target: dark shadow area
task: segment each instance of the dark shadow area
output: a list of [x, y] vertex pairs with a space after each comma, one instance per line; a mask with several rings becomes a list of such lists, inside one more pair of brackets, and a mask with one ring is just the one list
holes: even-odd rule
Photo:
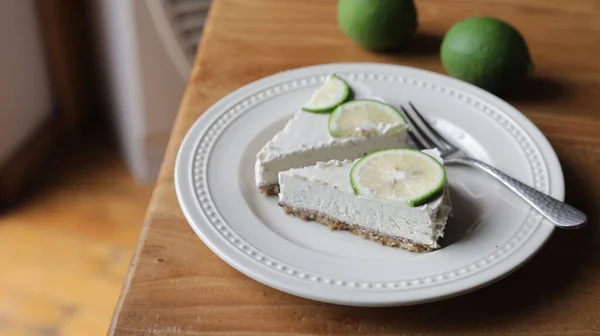
[[439, 54], [443, 36], [438, 36], [440, 35], [425, 32], [421, 32], [416, 34], [411, 40], [407, 41], [404, 45], [399, 48], [382, 53], [386, 54], [401, 56], [412, 56], [435, 55]]
[[[507, 320], [515, 328], [530, 316], [539, 316], [540, 311], [561, 303], [566, 295], [570, 295], [588, 280], [584, 276], [586, 267], [598, 267], [600, 258], [596, 224], [598, 210], [593, 208], [593, 204], [597, 204], [589, 185], [576, 174], [575, 167], [563, 163], [568, 197], [567, 202], [587, 213], [590, 223], [582, 229], [570, 231], [557, 229], [546, 245], [531, 261], [508, 277], [489, 286], [469, 294], [442, 301], [407, 307], [381, 308], [331, 307], [326, 310], [334, 319], [348, 321], [360, 321], [362, 326], [370, 330], [380, 330], [386, 333], [434, 333], [444, 330], [484, 334], [498, 322], [507, 327]], [[593, 313], [589, 318], [596, 318]]]
[[556, 101], [567, 97], [569, 93], [568, 87], [566, 85], [555, 79], [534, 76], [527, 79], [518, 85], [516, 85], [506, 92], [500, 94], [501, 97], [509, 101], [526, 103], [529, 102]]
[[58, 148], [63, 147], [60, 142], [59, 125], [55, 117], [44, 123], [34, 131], [28, 137], [13, 153], [0, 168], [0, 216], [5, 213], [16, 207], [25, 199], [31, 195], [32, 191], [45, 181], [45, 177], [55, 161], [57, 156], [61, 152]]
[[472, 199], [465, 195], [465, 191], [451, 185], [450, 188], [449, 193], [452, 205], [452, 213], [445, 230], [444, 235], [440, 242], [442, 248], [453, 244], [457, 242], [470, 232], [476, 229], [482, 222], [481, 220], [483, 209], [478, 208]]
[[[61, 188], [66, 179], [72, 180], [86, 176], [91, 168], [98, 166], [120, 164], [125, 164], [121, 161], [115, 162], [110, 153], [121, 152], [115, 140], [114, 131], [109, 122], [104, 116], [94, 115], [82, 125], [81, 135], [69, 137], [61, 136], [56, 139], [52, 149], [48, 154], [46, 159], [35, 168], [35, 173], [30, 176], [20, 191], [14, 194], [10, 200], [0, 205], [0, 216], [7, 213], [18, 210], [29, 205], [34, 200], [57, 188]], [[67, 173], [65, 167], [70, 167]]]

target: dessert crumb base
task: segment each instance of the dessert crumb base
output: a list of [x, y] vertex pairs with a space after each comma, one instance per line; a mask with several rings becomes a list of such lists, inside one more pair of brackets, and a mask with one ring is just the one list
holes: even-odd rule
[[410, 240], [379, 233], [372, 230], [365, 229], [355, 224], [349, 224], [332, 218], [319, 212], [305, 209], [299, 209], [280, 203], [279, 205], [283, 208], [286, 213], [293, 215], [307, 221], [314, 221], [328, 226], [330, 230], [343, 230], [348, 231], [363, 238], [375, 241], [386, 246], [402, 248], [412, 252], [428, 252], [439, 249], [438, 247], [417, 243]]
[[269, 185], [260, 185], [259, 188], [260, 193], [265, 195], [270, 196], [277, 195], [279, 192], [279, 184], [271, 184]]

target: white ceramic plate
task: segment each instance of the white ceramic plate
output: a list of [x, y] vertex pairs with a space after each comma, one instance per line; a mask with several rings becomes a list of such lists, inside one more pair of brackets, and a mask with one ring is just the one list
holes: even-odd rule
[[440, 249], [435, 252], [420, 254], [380, 245], [345, 232], [330, 232], [325, 226], [286, 215], [277, 204], [277, 198], [260, 195], [254, 184], [254, 165], [256, 152], [277, 132], [282, 129], [286, 121], [308, 98], [328, 74], [336, 73], [353, 83], [361, 82], [376, 95], [397, 106], [410, 101], [435, 121], [439, 128], [472, 155], [561, 200], [564, 196], [564, 182], [557, 156], [546, 139], [528, 119], [504, 101], [469, 84], [432, 72], [401, 66], [364, 63], [315, 65], [314, 66], [283, 72], [252, 83], [230, 94], [208, 109], [189, 131], [182, 144], [176, 163], [175, 183], [180, 204], [190, 225], [206, 245], [230, 265], [252, 278], [277, 289], [302, 297], [330, 303], [363, 306], [406, 305], [442, 299], [476, 289], [506, 275], [531, 258], [551, 235], [553, 227], [516, 196], [484, 174], [467, 167], [448, 166], [448, 174], [454, 211]]

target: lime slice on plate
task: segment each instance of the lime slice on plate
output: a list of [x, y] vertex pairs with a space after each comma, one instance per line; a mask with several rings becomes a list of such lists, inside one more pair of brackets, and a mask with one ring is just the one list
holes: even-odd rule
[[362, 158], [353, 165], [350, 174], [350, 180], [355, 194], [375, 198], [397, 200], [404, 202], [408, 205], [414, 207], [424, 204], [436, 198], [442, 193], [446, 180], [446, 170], [435, 158], [418, 150], [405, 148], [401, 149], [391, 149], [374, 152]]
[[332, 137], [349, 137], [357, 135], [357, 131], [362, 130], [374, 129], [378, 127], [402, 124], [406, 124], [406, 121], [401, 113], [392, 106], [378, 101], [365, 99], [361, 100], [356, 100], [345, 103], [337, 107], [331, 114], [329, 120], [329, 132]]
[[327, 113], [334, 109], [339, 105], [345, 102], [350, 97], [350, 89], [347, 83], [343, 79], [336, 75], [331, 75], [313, 94], [310, 99], [302, 108], [305, 111], [319, 113]]

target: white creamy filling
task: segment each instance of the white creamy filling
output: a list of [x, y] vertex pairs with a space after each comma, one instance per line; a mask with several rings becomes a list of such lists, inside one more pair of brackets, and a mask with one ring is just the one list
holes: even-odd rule
[[278, 183], [278, 173], [289, 169], [308, 166], [321, 161], [355, 159], [363, 156], [368, 153], [378, 150], [387, 148], [406, 147], [407, 129], [405, 125], [399, 125], [400, 127], [389, 129], [387, 133], [381, 135], [341, 139], [330, 143], [312, 147], [304, 148], [300, 150], [266, 158], [259, 157], [256, 162], [255, 171], [255, 177], [257, 185], [266, 185]]
[[450, 208], [449, 208], [446, 194], [428, 204], [414, 208], [408, 207], [398, 202], [356, 196], [344, 188], [339, 188], [334, 185], [315, 181], [283, 172], [280, 181], [280, 202], [291, 207], [319, 212], [340, 221], [350, 224], [355, 224], [361, 227], [391, 236], [409, 239], [414, 242], [436, 247], [438, 238], [443, 235], [443, 231]]
[[[338, 220], [351, 224], [355, 224], [367, 229], [396, 237], [406, 238], [418, 243], [436, 247], [438, 238], [442, 236], [451, 207], [449, 195], [447, 190], [439, 197], [424, 205], [417, 207], [410, 207], [397, 201], [370, 198], [354, 195], [350, 181], [349, 174], [354, 162], [350, 160], [341, 161], [332, 160], [327, 162], [321, 162], [313, 166], [281, 172], [279, 176], [280, 191], [279, 198], [280, 202], [295, 208], [317, 211]], [[443, 163], [437, 149], [423, 151]]]
[[[273, 139], [266, 144], [256, 156], [255, 171], [255, 181], [257, 186], [274, 184], [278, 183], [278, 173], [292, 168], [297, 168], [315, 164], [320, 161], [355, 159], [375, 150], [406, 146], [407, 130], [407, 125], [376, 125], [370, 124], [357, 131], [357, 136], [349, 138], [334, 138], [329, 133], [328, 126], [329, 114], [323, 114], [298, 111], [288, 122], [282, 131], [276, 134]], [[380, 98], [373, 96], [369, 88], [360, 82], [349, 82], [355, 99], [369, 98], [384, 101]]]

